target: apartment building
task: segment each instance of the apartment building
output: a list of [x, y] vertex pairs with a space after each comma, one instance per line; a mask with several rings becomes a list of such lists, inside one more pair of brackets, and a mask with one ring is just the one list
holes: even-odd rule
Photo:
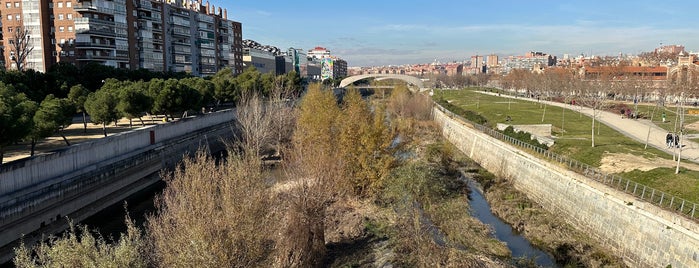
[[93, 62], [117, 68], [130, 69], [147, 69], [153, 71], [187, 72], [199, 76], [210, 75], [225, 67], [230, 67], [237, 73], [242, 73], [242, 24], [227, 18], [227, 11], [201, 1], [171, 0], [6, 0], [0, 7], [4, 36], [6, 69], [16, 68], [11, 59], [10, 47], [15, 38], [10, 32], [26, 28], [31, 36], [30, 43], [33, 49], [26, 61], [27, 68], [44, 72], [57, 62], [68, 62], [80, 67]]

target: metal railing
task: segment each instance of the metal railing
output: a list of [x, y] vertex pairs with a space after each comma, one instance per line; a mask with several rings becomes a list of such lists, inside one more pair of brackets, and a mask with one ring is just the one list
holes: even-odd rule
[[695, 221], [699, 221], [699, 211], [697, 211], [698, 204], [685, 199], [653, 188], [616, 175], [610, 174], [603, 172], [597, 168], [562, 155], [557, 154], [544, 149], [510, 137], [489, 127], [472, 122], [458, 115], [453, 113], [435, 102], [436, 107], [450, 117], [471, 125], [479, 131], [492, 137], [535, 153], [547, 160], [561, 164], [571, 170], [610, 187], [624, 192], [642, 200], [664, 209], [670, 210]]

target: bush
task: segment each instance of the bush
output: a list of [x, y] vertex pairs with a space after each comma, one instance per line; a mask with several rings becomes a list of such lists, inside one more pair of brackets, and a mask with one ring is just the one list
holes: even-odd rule
[[485, 125], [489, 122], [485, 117], [480, 114], [473, 111], [467, 110], [460, 107], [452, 104], [444, 100], [438, 100], [437, 102], [443, 107], [448, 110], [464, 118], [465, 119], [478, 124]]
[[512, 126], [508, 126], [507, 128], [502, 131], [501, 132], [505, 135], [526, 143], [545, 150], [548, 150], [548, 146], [539, 142], [538, 140], [532, 138], [531, 134], [523, 131], [517, 132], [516, 132]]

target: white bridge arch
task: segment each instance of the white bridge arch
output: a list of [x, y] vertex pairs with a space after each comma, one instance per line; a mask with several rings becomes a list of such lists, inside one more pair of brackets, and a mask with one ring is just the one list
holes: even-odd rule
[[390, 79], [396, 79], [404, 81], [417, 87], [421, 89], [424, 87], [422, 80], [416, 77], [408, 75], [398, 74], [365, 74], [352, 76], [346, 78], [341, 81], [339, 87], [342, 88], [346, 87], [355, 82], [364, 79], [369, 78]]

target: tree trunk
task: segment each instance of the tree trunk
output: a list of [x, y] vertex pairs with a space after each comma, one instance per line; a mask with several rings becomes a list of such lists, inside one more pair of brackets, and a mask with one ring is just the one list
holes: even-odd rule
[[30, 156], [34, 156], [35, 155], [35, 151], [36, 143], [37, 143], [36, 139], [32, 138], [30, 142]]
[[87, 125], [86, 114], [83, 110], [82, 114], [83, 116], [83, 123], [84, 129], [83, 133], [87, 133]]
[[58, 131], [59, 134], [63, 139], [67, 146], [71, 146], [70, 142], [68, 140], [61, 130]]
[[106, 124], [108, 123], [104, 122], [103, 123], [103, 133], [105, 137], [107, 137]]
[[138, 117], [141, 123], [142, 127], [145, 127], [145, 124], [143, 119], [141, 118], [143, 117]]
[[133, 128], [133, 125], [132, 118], [129, 118], [129, 128]]
[[592, 143], [591, 147], [595, 147], [595, 126], [596, 112], [593, 108], [592, 121], [592, 133], [591, 131], [592, 137]]

